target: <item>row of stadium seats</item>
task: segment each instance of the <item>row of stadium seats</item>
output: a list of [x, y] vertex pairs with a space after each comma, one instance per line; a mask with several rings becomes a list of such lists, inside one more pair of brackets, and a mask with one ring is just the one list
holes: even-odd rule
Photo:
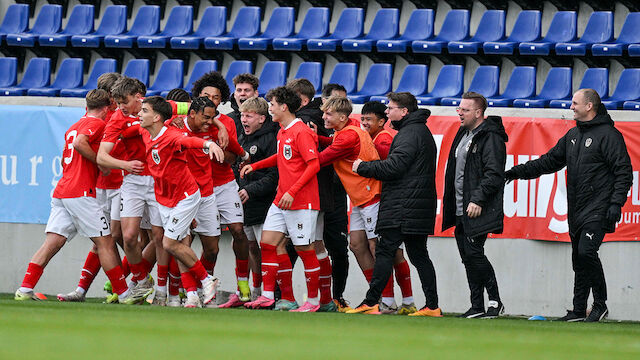
[[[531, 66], [516, 66], [510, 75], [505, 90], [499, 94], [500, 68], [492, 65], [479, 66], [475, 71], [470, 85], [464, 89], [464, 67], [460, 65], [445, 65], [440, 69], [432, 91], [428, 91], [428, 65], [412, 64], [406, 67], [394, 91], [407, 91], [416, 95], [419, 105], [441, 105], [458, 106], [463, 91], [475, 91], [487, 97], [490, 106], [536, 107], [569, 108], [571, 104], [571, 95], [576, 89], [572, 89], [572, 69], [568, 67], [551, 67], [540, 92], [536, 95], [536, 68]], [[82, 85], [83, 59], [67, 58], [62, 61], [55, 79], [50, 86], [51, 60], [46, 58], [33, 58], [26, 67], [21, 82], [16, 86], [17, 70], [17, 60], [13, 58], [0, 58], [0, 94], [7, 96], [63, 96], [80, 97], [85, 96], [87, 91], [95, 87], [97, 79], [102, 73], [116, 71], [116, 61], [112, 59], [100, 59], [95, 62], [86, 83]], [[339, 83], [346, 88], [349, 98], [355, 103], [363, 103], [367, 101], [386, 101], [385, 94], [393, 89], [393, 65], [379, 63], [371, 65], [361, 88], [357, 90], [358, 66], [354, 63], [339, 63], [333, 69], [329, 83]], [[578, 88], [592, 88], [602, 95], [603, 102], [608, 109], [640, 109], [640, 69], [624, 69], [611, 96], [609, 96], [609, 71], [605, 68], [588, 68], [585, 72]], [[148, 90], [147, 95], [165, 95], [170, 89], [183, 87], [184, 65], [182, 60], [165, 60], [160, 66], [155, 80]], [[280, 61], [265, 62], [260, 77], [260, 85], [258, 92], [263, 95], [271, 88], [284, 85], [288, 78], [288, 63]], [[294, 78], [308, 78], [319, 92], [322, 86], [323, 70], [322, 64], [317, 62], [306, 62], [299, 65]], [[149, 59], [133, 59], [127, 65], [122, 73], [149, 84]], [[217, 61], [202, 60], [195, 63], [184, 90], [190, 91], [194, 81], [204, 73], [218, 69]], [[226, 74], [227, 81], [233, 91], [232, 79], [239, 73], [253, 73], [253, 63], [249, 61], [233, 61]]]
[[176, 6], [171, 9], [165, 28], [160, 31], [160, 6], [141, 6], [131, 27], [127, 32], [127, 8], [121, 5], [107, 6], [98, 29], [94, 31], [94, 9], [92, 5], [78, 5], [73, 8], [65, 28], [61, 30], [62, 10], [61, 5], [43, 5], [32, 28], [28, 30], [28, 6], [22, 3], [9, 6], [0, 30], [0, 41], [6, 40], [7, 45], [14, 46], [32, 47], [36, 44], [43, 46], [67, 47], [69, 43], [74, 47], [150, 48], [199, 49], [234, 50], [268, 50], [299, 51], [304, 48], [310, 51], [334, 51], [339, 48], [346, 52], [406, 52], [434, 54], [446, 53], [455, 54], [513, 54], [517, 51], [521, 55], [568, 55], [621, 56], [626, 52], [631, 56], [640, 56], [640, 13], [634, 12], [628, 14], [617, 39], [613, 38], [614, 28], [613, 13], [609, 11], [592, 12], [582, 37], [577, 38], [577, 13], [573, 11], [557, 11], [553, 17], [545, 37], [541, 39], [541, 12], [537, 10], [524, 10], [519, 13], [509, 37], [505, 37], [505, 10], [488, 10], [484, 12], [474, 35], [470, 36], [470, 11], [459, 9], [448, 11], [438, 35], [434, 34], [434, 11], [430, 9], [414, 9], [403, 32], [399, 34], [399, 8], [383, 8], [378, 10], [368, 32], [364, 36], [364, 8], [347, 8], [342, 11], [333, 32], [329, 35], [330, 10], [324, 7], [310, 8], [306, 13], [299, 31], [294, 33], [295, 15], [293, 7], [279, 7], [274, 9], [264, 32], [260, 33], [261, 8], [251, 6], [240, 8], [231, 30], [227, 31], [227, 8], [220, 6], [206, 7], [198, 30], [193, 31], [193, 8], [189, 6]]

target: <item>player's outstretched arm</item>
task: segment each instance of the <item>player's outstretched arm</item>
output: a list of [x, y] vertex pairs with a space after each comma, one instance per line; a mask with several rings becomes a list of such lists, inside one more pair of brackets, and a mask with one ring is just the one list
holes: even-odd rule
[[218, 119], [217, 118], [213, 120], [213, 122], [214, 126], [218, 128], [218, 144], [222, 149], [226, 149], [226, 148], [229, 144], [229, 135], [227, 130], [223, 123]]

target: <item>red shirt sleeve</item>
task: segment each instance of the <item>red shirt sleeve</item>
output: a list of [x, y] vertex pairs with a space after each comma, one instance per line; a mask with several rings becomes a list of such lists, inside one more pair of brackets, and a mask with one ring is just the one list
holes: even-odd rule
[[310, 160], [318, 158], [317, 149], [318, 148], [317, 139], [316, 135], [310, 131], [300, 131], [296, 137], [296, 143], [297, 149], [300, 155], [307, 164]]
[[104, 121], [99, 120], [95, 120], [87, 123], [80, 129], [79, 134], [87, 135], [89, 138], [89, 142], [92, 143], [99, 139], [103, 137], [105, 125]]
[[253, 171], [259, 170], [261, 169], [273, 167], [277, 166], [277, 154], [276, 154], [264, 159], [251, 164], [251, 166], [253, 169]]
[[331, 144], [319, 154], [320, 167], [325, 166], [332, 163], [337, 160], [341, 159], [356, 160], [360, 150], [359, 136], [354, 130], [346, 130], [335, 135]]
[[379, 155], [381, 160], [387, 159], [390, 148], [393, 139], [390, 135], [385, 133], [378, 136], [375, 142], [374, 141], [374, 145]]
[[329, 137], [318, 135], [318, 140], [319, 144], [321, 147], [325, 147], [329, 146], [332, 142], [334, 138], [333, 137]]
[[103, 139], [102, 141], [107, 142], [116, 143], [124, 127], [126, 122], [119, 115], [118, 117], [119, 112], [116, 112], [111, 118], [109, 122], [106, 125], [104, 132]]
[[132, 138], [140, 135], [141, 133], [141, 129], [140, 124], [136, 124], [129, 127], [121, 132], [121, 137], [124, 138]]
[[286, 191], [294, 198], [297, 192], [313, 178], [317, 174], [320, 169], [319, 162], [317, 158], [313, 158], [307, 161], [307, 166], [303, 173], [297, 181]]
[[188, 136], [183, 136], [179, 141], [180, 145], [185, 148], [204, 148], [205, 140], [200, 138]]

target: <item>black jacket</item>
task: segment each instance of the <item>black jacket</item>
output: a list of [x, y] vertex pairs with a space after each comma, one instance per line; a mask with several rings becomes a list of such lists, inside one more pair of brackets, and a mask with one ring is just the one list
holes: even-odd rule
[[622, 134], [614, 127], [614, 123], [604, 107], [600, 106], [596, 118], [586, 122], [577, 121], [577, 126], [569, 130], [552, 149], [538, 159], [514, 167], [505, 173], [507, 180], [516, 179], [532, 179], [544, 174], [554, 173], [567, 166], [567, 188], [568, 222], [570, 234], [575, 235], [583, 225], [592, 222], [602, 222], [605, 232], [614, 232], [616, 223], [605, 220], [608, 209], [611, 205], [622, 207], [626, 201], [628, 192], [633, 180], [631, 163]]
[[239, 106], [236, 101], [233, 95], [234, 94], [232, 94], [229, 101], [233, 111], [227, 114], [226, 115], [233, 119], [236, 127], [236, 133], [239, 138], [241, 133], [243, 133], [243, 128], [241, 122], [241, 114], [239, 110]]
[[[326, 166], [321, 168], [317, 175], [319, 189], [320, 203], [320, 207], [322, 211], [329, 212], [333, 210], [334, 206], [334, 201], [333, 197], [334, 191], [333, 186], [334, 171], [332, 166]], [[329, 136], [332, 132], [325, 128], [323, 118], [322, 120], [323, 112], [320, 108], [322, 104], [321, 98], [315, 98], [308, 104], [297, 111], [295, 115], [308, 125], [313, 122], [317, 127], [318, 135], [325, 136]], [[320, 147], [318, 150], [321, 151]]]
[[397, 228], [404, 234], [430, 235], [434, 233], [437, 200], [435, 183], [436, 157], [437, 151], [434, 139], [426, 124], [430, 111], [425, 109], [421, 109], [410, 113], [401, 120], [393, 122], [393, 127], [399, 131], [394, 138], [387, 159], [360, 163], [358, 174], [366, 177], [375, 178], [382, 181], [381, 199], [376, 230]]
[[[249, 200], [243, 205], [244, 209], [244, 225], [254, 225], [263, 223], [269, 208], [275, 197], [278, 181], [278, 173], [276, 167], [258, 170], [248, 174], [243, 178], [239, 178], [237, 165], [234, 169], [238, 183], [240, 189], [245, 189], [249, 196]], [[280, 127], [269, 118], [265, 122], [262, 127], [253, 134], [245, 136], [244, 131], [239, 133], [238, 140], [240, 144], [250, 155], [250, 164], [264, 159], [276, 153], [277, 149], [277, 142], [276, 137]]]
[[[508, 137], [503, 126], [501, 116], [489, 116], [473, 138], [468, 151], [464, 170], [463, 189], [463, 209], [465, 213], [462, 219], [466, 236], [474, 237], [490, 233], [502, 233], [503, 227], [503, 217], [504, 171], [506, 159], [506, 144]], [[461, 126], [455, 137], [449, 154], [445, 176], [445, 185], [443, 203], [443, 218], [442, 231], [456, 225], [456, 207], [455, 186], [456, 164], [455, 151], [466, 130]], [[472, 219], [466, 215], [466, 209], [470, 201], [482, 207], [482, 211], [479, 217]]]

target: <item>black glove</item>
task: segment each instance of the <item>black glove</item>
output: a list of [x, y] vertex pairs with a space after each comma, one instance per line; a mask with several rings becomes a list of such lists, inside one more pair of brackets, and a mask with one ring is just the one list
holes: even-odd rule
[[608, 221], [613, 223], [617, 223], [620, 219], [621, 215], [621, 207], [615, 204], [611, 204], [613, 205], [610, 205], [607, 211], [607, 215], [606, 216]]
[[517, 179], [517, 177], [512, 169], [505, 171], [504, 175], [505, 179], [505, 182], [508, 183], [515, 179]]

